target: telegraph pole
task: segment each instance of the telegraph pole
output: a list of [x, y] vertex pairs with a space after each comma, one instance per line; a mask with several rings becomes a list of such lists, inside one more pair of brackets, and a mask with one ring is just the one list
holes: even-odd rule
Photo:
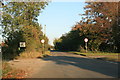
[[42, 54], [46, 53], [45, 52], [45, 42], [46, 30], [46, 24], [43, 28], [43, 39], [41, 41], [43, 49]]
[[44, 25], [44, 37], [46, 34], [46, 25]]

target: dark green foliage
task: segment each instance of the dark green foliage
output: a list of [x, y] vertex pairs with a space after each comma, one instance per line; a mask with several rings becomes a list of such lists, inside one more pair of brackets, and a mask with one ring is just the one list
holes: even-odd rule
[[106, 44], [106, 50], [110, 52], [111, 47], [107, 47], [110, 46], [112, 46], [112, 50], [116, 52], [120, 52], [119, 49], [120, 51], [120, 46], [119, 48], [120, 42], [120, 28], [118, 24], [119, 24], [119, 16], [118, 18], [119, 14], [118, 15], [119, 11], [119, 4], [120, 2], [89, 2], [91, 3], [86, 3], [89, 5], [85, 6], [86, 11], [86, 15], [87, 15], [91, 16], [89, 18], [91, 19], [92, 18], [96, 24], [95, 27], [98, 28], [99, 31], [96, 33], [99, 33], [98, 37], [101, 41], [102, 43], [99, 44]]
[[70, 50], [74, 51], [80, 50], [78, 51], [84, 50], [85, 42], [84, 43], [84, 38], [87, 37], [89, 39], [88, 44], [88, 50], [93, 51], [99, 51], [116, 52], [120, 52], [120, 29], [119, 25], [118, 25], [120, 21], [117, 20], [119, 20], [118, 18], [119, 14], [118, 13], [119, 3], [117, 2], [87, 2], [87, 4], [84, 8], [85, 10], [85, 14], [82, 14], [82, 20], [75, 25], [70, 32], [64, 35], [57, 41], [54, 42], [55, 46], [56, 49], [61, 50], [65, 50], [69, 51]]
[[57, 40], [53, 43], [55, 43], [54, 46], [55, 44], [55, 49], [69, 51], [75, 51], [79, 49], [81, 45], [82, 48], [84, 45], [84, 36], [80, 36], [79, 34], [79, 30], [73, 30], [75, 31], [71, 31], [67, 34], [63, 35], [60, 39], [61, 41], [58, 40], [57, 42]]
[[[1, 20], [3, 32], [3, 36], [5, 39], [5, 44], [7, 44], [7, 47], [4, 49], [6, 49], [4, 54], [7, 55], [9, 54], [10, 55], [14, 58], [13, 56], [16, 55], [14, 56], [20, 55], [18, 54], [22, 51], [26, 51], [29, 52], [36, 51], [41, 52], [42, 48], [42, 43], [40, 41], [41, 39], [45, 39], [45, 45], [48, 46], [48, 39], [45, 35], [44, 37], [42, 30], [41, 32], [42, 26], [37, 22], [37, 18], [41, 12], [41, 10], [45, 8], [45, 6], [49, 3], [45, 2], [10, 2], [6, 3], [6, 4], [2, 6], [3, 15], [2, 16], [2, 22]], [[20, 48], [19, 43], [24, 41], [26, 44], [26, 48], [23, 49], [25, 50], [19, 50]]]

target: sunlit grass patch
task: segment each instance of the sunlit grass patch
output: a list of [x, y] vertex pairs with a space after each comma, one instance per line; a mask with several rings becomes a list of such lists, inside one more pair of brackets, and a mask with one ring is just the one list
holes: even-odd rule
[[119, 53], [113, 53], [101, 52], [89, 52], [85, 53], [77, 52], [71, 52], [69, 53], [81, 54], [86, 54], [84, 55], [88, 56], [92, 55], [90, 56], [94, 55], [92, 56], [97, 55], [114, 55], [118, 56]]
[[42, 53], [38, 52], [21, 52], [23, 53], [19, 53], [21, 54], [15, 58], [21, 59], [19, 58], [35, 58], [43, 56], [42, 55]]
[[42, 53], [42, 57], [50, 56], [50, 51], [45, 51], [45, 52], [43, 55]]
[[22, 52], [19, 56], [15, 57], [18, 59], [25, 58], [32, 58], [45, 57], [50, 55], [50, 51], [45, 51], [45, 53], [43, 55], [42, 52]]
[[6, 76], [7, 73], [11, 71], [12, 71], [12, 69], [5, 60], [4, 62], [3, 60], [2, 65], [2, 75], [3, 77]]
[[68, 53], [73, 53], [79, 55], [85, 56], [91, 58], [97, 58], [105, 60], [114, 61], [120, 61], [119, 57], [118, 59], [120, 53], [115, 53], [101, 52], [89, 52], [85, 53], [77, 52], [70, 52]]
[[11, 78], [20, 79], [25, 78], [26, 72], [25, 71], [12, 68], [6, 61], [3, 61], [2, 64], [2, 78], [5, 79], [13, 79]]

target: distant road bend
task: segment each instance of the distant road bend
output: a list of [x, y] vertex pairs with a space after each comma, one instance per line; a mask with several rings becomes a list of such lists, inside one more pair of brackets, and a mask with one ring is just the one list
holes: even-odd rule
[[38, 69], [37, 72], [31, 75], [33, 76], [30, 77], [35, 78], [117, 78], [118, 76], [118, 64], [114, 64], [100, 60], [85, 58], [87, 57], [82, 57], [82, 56], [69, 53], [63, 52], [51, 52], [52, 56], [51, 56], [41, 59], [42, 60], [42, 64], [43, 64], [45, 65]]

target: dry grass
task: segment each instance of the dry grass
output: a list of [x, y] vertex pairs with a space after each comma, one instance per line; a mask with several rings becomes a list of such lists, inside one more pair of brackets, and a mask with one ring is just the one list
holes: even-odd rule
[[2, 64], [2, 78], [5, 79], [13, 79], [11, 78], [20, 79], [25, 78], [25, 76], [26, 72], [22, 70], [14, 69], [10, 66], [9, 65], [6, 61], [3, 61]]
[[16, 58], [34, 58], [42, 56], [42, 54], [38, 52], [24, 52], [20, 54], [21, 55]]
[[120, 62], [120, 59], [118, 58], [120, 53], [112, 53], [98, 52], [94, 53], [90, 52], [86, 53], [76, 52], [69, 52], [72, 53], [80, 55], [83, 55], [90, 58], [97, 58], [105, 60], [112, 61]]
[[43, 54], [40, 52], [22, 52], [19, 56], [15, 57], [18, 59], [25, 58], [33, 58], [42, 57], [49, 56], [50, 55], [50, 51], [45, 51], [45, 53]]

